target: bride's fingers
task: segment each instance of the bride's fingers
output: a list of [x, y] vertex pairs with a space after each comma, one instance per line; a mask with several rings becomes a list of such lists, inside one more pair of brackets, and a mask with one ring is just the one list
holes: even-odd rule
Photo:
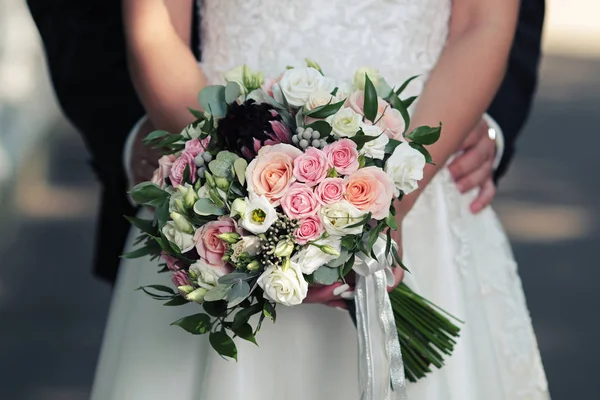
[[319, 287], [311, 286], [305, 299], [304, 302], [309, 303], [325, 303], [329, 302], [333, 300], [340, 300], [341, 298], [339, 295], [348, 289], [343, 286], [348, 286], [340, 282], [330, 285]]

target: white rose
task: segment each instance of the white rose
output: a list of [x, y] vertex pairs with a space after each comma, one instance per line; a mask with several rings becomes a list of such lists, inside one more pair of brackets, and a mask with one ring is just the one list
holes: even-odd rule
[[339, 257], [339, 253], [341, 252], [341, 237], [337, 236], [331, 236], [327, 238], [313, 242], [318, 245], [325, 245], [329, 246], [338, 252], [338, 255], [331, 255], [324, 252], [318, 247], [314, 245], [308, 245], [301, 250], [291, 259], [298, 264], [303, 274], [309, 275], [315, 272], [318, 268]]
[[369, 67], [360, 67], [355, 73], [353, 79], [354, 86], [359, 90], [364, 90], [365, 86], [365, 73], [375, 86], [381, 78], [381, 74], [380, 74], [379, 70]]
[[283, 76], [279, 84], [280, 89], [290, 105], [294, 107], [303, 107], [308, 101], [310, 94], [318, 90], [330, 93], [335, 89], [335, 80], [325, 77], [317, 70], [313, 68], [308, 67], [306, 68], [294, 68], [286, 71]]
[[395, 196], [398, 196], [401, 190], [405, 194], [409, 194], [418, 188], [418, 181], [423, 178], [423, 173], [426, 163], [425, 157], [421, 153], [404, 142], [397, 146], [391, 156], [386, 163], [384, 170], [395, 184]]
[[332, 126], [332, 130], [334, 134], [340, 137], [354, 137], [361, 127], [362, 123], [362, 116], [350, 108], [346, 107], [342, 107], [336, 114], [327, 117], [326, 121]]
[[380, 127], [375, 125], [371, 125], [363, 124], [362, 129], [366, 136], [377, 136], [377, 139], [370, 141], [365, 143], [360, 151], [360, 155], [361, 154], [374, 159], [383, 159], [385, 155], [385, 148], [389, 141], [389, 137], [385, 134], [384, 134]]
[[182, 252], [186, 252], [190, 250], [194, 247], [195, 243], [193, 239], [193, 233], [187, 233], [183, 231], [178, 228], [174, 221], [168, 221], [162, 229], [162, 232], [168, 240], [178, 246], [178, 247]]
[[269, 267], [262, 273], [258, 280], [258, 285], [264, 290], [264, 298], [286, 306], [292, 306], [301, 304], [307, 294], [308, 288], [308, 284], [304, 278], [300, 269], [296, 263], [292, 262], [285, 272], [281, 267]]
[[209, 290], [216, 286], [217, 286], [219, 278], [225, 275], [224, 271], [218, 267], [212, 266], [208, 264], [203, 260], [200, 259], [190, 266], [190, 271], [196, 279], [198, 285], [201, 287]]
[[240, 225], [246, 230], [255, 234], [265, 233], [269, 228], [277, 219], [277, 213], [275, 209], [267, 199], [263, 196], [257, 196], [251, 200], [246, 199], [246, 207], [241, 214]]
[[261, 239], [256, 236], [243, 236], [239, 241], [231, 246], [233, 253], [231, 259], [234, 263], [238, 261], [239, 256], [243, 253], [247, 253], [249, 257], [253, 257], [259, 254], [261, 247]]
[[329, 92], [322, 90], [317, 90], [309, 95], [308, 100], [304, 107], [307, 112], [321, 106], [329, 104], [335, 104], [343, 100], [337, 96], [334, 96]]
[[325, 229], [330, 235], [341, 236], [359, 234], [363, 231], [363, 226], [349, 227], [361, 221], [366, 213], [345, 200], [338, 201], [339, 202], [324, 206], [319, 211]]

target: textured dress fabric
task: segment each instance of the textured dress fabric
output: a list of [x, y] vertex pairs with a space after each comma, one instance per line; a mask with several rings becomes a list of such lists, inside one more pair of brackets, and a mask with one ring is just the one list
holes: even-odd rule
[[[92, 396], [93, 400], [153, 399], [203, 400], [230, 399], [263, 400], [271, 399], [304, 400], [359, 399], [356, 332], [348, 313], [318, 305], [305, 305], [289, 308], [279, 306], [276, 324], [265, 322], [257, 337], [260, 347], [238, 340], [239, 362], [222, 360], [211, 348], [206, 337], [193, 336], [168, 324], [184, 315], [198, 312], [198, 306], [164, 307], [134, 290], [137, 286], [169, 281], [165, 275], [156, 275], [157, 265], [144, 259], [123, 262], [114, 295]], [[427, 187], [405, 220], [403, 228], [404, 261], [412, 272], [405, 279], [411, 287], [465, 322], [454, 353], [443, 368], [407, 388], [409, 398], [421, 400], [549, 400], [546, 380], [515, 262], [505, 234], [494, 212], [489, 208], [473, 216], [468, 207], [475, 193], [460, 194], [446, 169], [442, 169]], [[407, 95], [419, 94], [446, 41], [451, 8], [451, 0], [330, 0], [205, 0], [201, 6], [203, 57], [201, 68], [211, 83], [222, 83], [225, 71], [244, 63], [272, 77], [289, 66], [303, 66], [305, 57], [318, 61], [326, 75], [349, 80], [355, 69], [364, 66], [376, 67], [391, 85], [398, 85], [413, 74], [421, 76], [407, 88]]]

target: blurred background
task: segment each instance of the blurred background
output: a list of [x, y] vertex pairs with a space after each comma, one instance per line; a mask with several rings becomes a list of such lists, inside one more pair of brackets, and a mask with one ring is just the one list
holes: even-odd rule
[[[88, 163], [87, 153], [79, 136], [61, 116], [51, 90], [38, 36], [23, 0], [0, 0], [0, 400], [82, 400], [88, 397], [111, 295], [109, 285], [92, 278], [91, 267], [98, 187]], [[597, 206], [600, 202], [600, 184], [595, 171], [600, 171], [600, 21], [600, 2], [596, 0], [549, 0], [540, 86], [532, 115], [519, 143], [516, 159], [507, 177], [502, 180], [495, 206], [505, 225], [513, 244], [554, 400], [600, 399], [599, 359], [600, 349], [594, 342], [600, 335], [598, 316], [600, 270], [595, 251], [600, 243]]]

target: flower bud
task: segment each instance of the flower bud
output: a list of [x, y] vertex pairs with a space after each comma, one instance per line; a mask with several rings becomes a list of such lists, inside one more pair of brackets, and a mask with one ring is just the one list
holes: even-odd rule
[[291, 261], [289, 257], [285, 257], [283, 260], [282, 265], [282, 269], [284, 272], [288, 270], [291, 264]]
[[283, 240], [278, 242], [276, 246], [274, 251], [274, 255], [278, 257], [288, 257], [292, 254], [294, 247], [293, 243], [287, 240]]
[[216, 186], [220, 189], [226, 191], [228, 191], [231, 182], [227, 179], [222, 177], [216, 177], [215, 180]]
[[183, 198], [183, 205], [187, 208], [192, 208], [195, 203], [198, 199], [198, 197], [193, 187], [189, 185], [185, 184], [187, 185], [179, 185], [177, 189], [178, 189], [181, 194]]
[[[207, 170], [205, 173], [205, 178], [209, 187], [213, 188], [216, 187], [216, 183], [214, 178]], [[205, 154], [207, 154], [206, 152]]]
[[177, 288], [181, 294], [186, 295], [187, 295], [195, 290], [193, 286], [187, 285], [183, 285], [185, 286], [178, 286]]
[[334, 256], [340, 256], [340, 254], [337, 250], [332, 247], [328, 245], [322, 245], [321, 247], [320, 245], [320, 250], [326, 254]]
[[185, 212], [186, 208], [182, 197], [176, 197], [172, 196], [171, 199], [172, 199], [172, 203], [171, 207], [172, 211], [175, 211], [183, 213]]
[[234, 217], [237, 215], [244, 215], [246, 211], [247, 205], [246, 201], [242, 198], [238, 198], [233, 201], [233, 202], [231, 206], [231, 212], [230, 217]]
[[256, 260], [252, 260], [246, 267], [247, 269], [251, 271], [255, 271], [259, 269], [260, 267], [260, 265], [258, 261]]
[[219, 234], [217, 237], [226, 242], [229, 244], [233, 244], [237, 243], [240, 239], [241, 237], [238, 233], [232, 232], [227, 232], [225, 233]]
[[365, 76], [366, 74], [375, 86], [381, 78], [380, 72], [374, 68], [368, 67], [362, 67], [357, 70], [354, 75], [353, 79], [353, 83], [358, 90], [364, 90], [365, 86]]
[[186, 295], [186, 299], [190, 301], [197, 302], [195, 303], [201, 304], [204, 302], [204, 298], [208, 290], [204, 288], [199, 288]]
[[321, 68], [319, 64], [316, 62], [310, 59], [306, 58], [305, 61], [307, 65], [307, 67], [313, 68], [317, 70], [322, 73], [323, 73]]
[[177, 212], [173, 212], [169, 215], [173, 221], [178, 229], [183, 232], [191, 234], [194, 233], [194, 229], [192, 225], [187, 219], [186, 217], [181, 214]]

